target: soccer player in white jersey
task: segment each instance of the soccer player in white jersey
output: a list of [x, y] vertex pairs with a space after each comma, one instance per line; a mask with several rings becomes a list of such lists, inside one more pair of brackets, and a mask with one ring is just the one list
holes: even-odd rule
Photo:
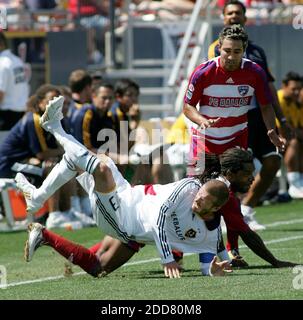
[[[167, 185], [153, 185], [153, 192], [146, 193], [144, 186], [134, 188], [124, 179], [111, 159], [103, 154], [98, 157], [89, 153], [87, 149], [64, 131], [61, 125], [63, 97], [57, 97], [50, 102], [40, 120], [41, 127], [52, 133], [65, 150], [65, 155], [61, 162], [55, 167], [39, 189], [30, 184], [21, 173], [16, 176], [17, 185], [23, 192], [26, 198], [28, 211], [35, 212], [40, 208], [46, 198], [61, 186], [76, 175], [78, 168], [85, 171], [78, 179], [89, 195], [94, 217], [97, 224], [105, 233], [114, 237], [126, 244], [131, 241], [136, 241], [140, 243], [155, 243], [160, 255], [166, 277], [175, 278], [180, 277], [180, 267], [173, 258], [172, 249], [180, 250], [184, 252], [207, 253], [214, 257], [217, 250], [218, 230], [209, 231], [206, 226], [204, 220], [212, 219], [215, 212], [226, 203], [229, 194], [227, 185], [223, 181], [211, 180], [203, 185], [197, 179], [189, 178]], [[45, 229], [39, 224], [31, 224], [30, 232], [25, 254], [28, 261], [31, 259], [36, 248], [43, 243], [48, 243], [62, 255], [72, 260], [93, 276], [97, 276], [104, 272], [98, 258], [88, 250], [56, 235]], [[215, 258], [209, 262], [208, 274], [219, 271], [219, 275], [228, 265], [228, 261], [217, 263]]]

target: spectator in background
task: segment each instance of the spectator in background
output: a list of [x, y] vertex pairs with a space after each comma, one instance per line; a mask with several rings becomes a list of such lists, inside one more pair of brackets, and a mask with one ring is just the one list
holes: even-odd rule
[[0, 0], [0, 8], [5, 7], [3, 8], [10, 9], [22, 9], [23, 7], [23, 0]]
[[[165, 164], [164, 155], [161, 149], [160, 151], [160, 155], [154, 153], [154, 158], [150, 159], [152, 156], [152, 152], [148, 145], [146, 154], [146, 148], [142, 149], [141, 146], [135, 145], [135, 139], [130, 134], [132, 131], [137, 129], [140, 121], [141, 115], [138, 102], [139, 92], [139, 85], [130, 79], [120, 79], [115, 86], [115, 101], [108, 115], [112, 118], [114, 130], [115, 130], [117, 134], [118, 148], [119, 158], [113, 160], [119, 164], [119, 169], [128, 181], [131, 181], [132, 184], [161, 183], [167, 183], [173, 181], [172, 173], [168, 164]], [[129, 153], [133, 152], [149, 157], [150, 157], [148, 163], [140, 164], [141, 160], [134, 166], [129, 163], [130, 162]]]
[[101, 141], [98, 141], [98, 133], [103, 129], [108, 128], [112, 128], [112, 120], [107, 114], [111, 107], [114, 100], [114, 89], [112, 85], [105, 83], [101, 85], [93, 88], [92, 97], [92, 104], [88, 104], [83, 107], [75, 112], [72, 123], [73, 128], [72, 129], [74, 137], [87, 148], [91, 151], [97, 153], [98, 149], [102, 143]]
[[[69, 86], [71, 90], [73, 103], [68, 112], [67, 117], [68, 117], [67, 126], [69, 127], [71, 135], [75, 135], [74, 131], [74, 126], [75, 118], [77, 111], [84, 107], [84, 105], [91, 103], [92, 93], [92, 78], [87, 71], [82, 69], [78, 69], [73, 71], [70, 75], [69, 80]], [[91, 215], [91, 209], [89, 201], [87, 195], [82, 188], [78, 188], [73, 196], [72, 205], [74, 207], [79, 211], [84, 213], [87, 215]]]
[[288, 194], [295, 199], [303, 199], [303, 137], [302, 132], [303, 128], [302, 115], [302, 109], [299, 105], [299, 94], [302, 87], [301, 78], [299, 74], [294, 72], [288, 72], [282, 82], [282, 89], [278, 91], [278, 95], [279, 101], [288, 122], [291, 124], [295, 131], [295, 136], [289, 143], [285, 152], [284, 159], [287, 171], [287, 178], [289, 185]]
[[73, 71], [70, 75], [69, 80], [69, 86], [72, 92], [72, 97], [76, 104], [78, 104], [77, 108], [80, 108], [83, 104], [92, 102], [91, 101], [91, 97], [92, 91], [91, 93], [92, 78], [85, 70], [79, 69]]
[[[88, 0], [84, 1], [78, 0], [68, 0], [68, 9], [78, 21], [80, 25], [88, 30], [88, 45], [89, 61], [87, 62], [94, 63], [101, 63], [103, 59], [104, 51], [104, 41], [103, 41], [106, 30], [107, 31], [109, 24], [109, 17], [108, 19], [110, 0], [104, 0], [100, 1], [96, 0]], [[115, 1], [115, 5], [118, 6], [121, 1]]]
[[[40, 185], [39, 177], [36, 173], [40, 171], [44, 178], [63, 154], [63, 149], [57, 145], [56, 140], [46, 131], [41, 128], [39, 124], [39, 118], [42, 115], [49, 100], [56, 96], [60, 95], [58, 88], [51, 85], [42, 85], [28, 101], [28, 110], [22, 119], [21, 118], [11, 130], [0, 147], [0, 178], [13, 178], [18, 170], [23, 172]], [[67, 224], [74, 224], [69, 211], [70, 207], [70, 202], [69, 184], [52, 196], [48, 201], [49, 216], [45, 224], [50, 228], [59, 227], [63, 227]], [[81, 222], [77, 222], [77, 227], [81, 226]]]
[[143, 0], [136, 0], [132, 1], [137, 5], [137, 11], [144, 13], [155, 13], [161, 18], [169, 20], [177, 20], [179, 16], [186, 14], [191, 14], [195, 4], [196, 0], [165, 0], [159, 1]]
[[102, 72], [98, 71], [95, 72], [91, 75], [92, 79], [92, 88], [93, 88], [97, 87], [101, 85], [103, 80], [103, 76]]
[[31, 158], [36, 158], [35, 162], [39, 163], [50, 158], [55, 158], [63, 154], [62, 149], [58, 147], [57, 143], [47, 132], [40, 128], [38, 121], [40, 115], [44, 112], [46, 104], [50, 98], [60, 94], [60, 93], [57, 87], [50, 85], [42, 85], [37, 91], [28, 101], [28, 112], [16, 124], [11, 130], [0, 147], [0, 178], [12, 178], [15, 174], [11, 169], [15, 162], [26, 162]]
[[20, 58], [12, 53], [8, 48], [7, 39], [2, 31], [0, 34], [0, 130], [8, 130], [12, 128], [24, 114], [26, 108], [26, 104], [29, 94], [29, 87], [24, 64]]

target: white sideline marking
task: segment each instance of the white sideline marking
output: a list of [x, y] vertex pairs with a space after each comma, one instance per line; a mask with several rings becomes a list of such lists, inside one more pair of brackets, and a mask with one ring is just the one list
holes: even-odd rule
[[[63, 274], [59, 276], [53, 276], [37, 279], [10, 283], [6, 285], [7, 288], [17, 286], [35, 283], [46, 282], [46, 281], [57, 280], [61, 279], [66, 278]], [[301, 236], [296, 236], [288, 237], [277, 239], [272, 240], [264, 241], [265, 244], [270, 244], [284, 242], [294, 240], [303, 239], [303, 235]], [[280, 225], [287, 225], [292, 224], [299, 223], [303, 222], [303, 219], [293, 219], [295, 220], [283, 221], [278, 221], [270, 224], [264, 225], [267, 227], [272, 227]], [[122, 267], [126, 267], [129, 266], [142, 264], [160, 261], [160, 258], [153, 258], [151, 259], [143, 260], [125, 263]], [[74, 273], [73, 276], [76, 276], [86, 274], [86, 272], [82, 271], [80, 272]], [[185, 256], [189, 256], [195, 254], [193, 253], [186, 253]], [[239, 248], [246, 248], [246, 246], [242, 245], [243, 246], [239, 246]], [[1, 284], [0, 286], [0, 290], [2, 288]]]
[[281, 225], [286, 225], [298, 223], [302, 223], [303, 221], [303, 219], [293, 219], [295, 220], [283, 221], [277, 221], [273, 223], [267, 224], [264, 225], [267, 227], [273, 227]]

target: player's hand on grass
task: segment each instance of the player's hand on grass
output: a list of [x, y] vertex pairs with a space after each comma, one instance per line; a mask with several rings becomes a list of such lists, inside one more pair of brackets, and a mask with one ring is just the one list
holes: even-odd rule
[[172, 278], [179, 278], [181, 277], [180, 273], [181, 269], [181, 266], [175, 261], [174, 261], [166, 264], [164, 264], [164, 269], [165, 277]]
[[232, 272], [232, 268], [229, 262], [230, 261], [225, 260], [221, 262], [218, 262], [218, 260], [217, 256], [215, 256], [212, 261], [210, 265], [210, 275], [213, 276], [223, 276], [227, 273], [231, 273]]

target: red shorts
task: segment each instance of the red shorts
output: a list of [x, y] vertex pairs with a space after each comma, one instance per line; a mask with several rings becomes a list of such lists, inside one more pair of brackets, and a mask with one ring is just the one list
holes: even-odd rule
[[204, 138], [198, 130], [194, 129], [192, 129], [191, 141], [191, 145], [190, 156], [196, 159], [198, 158], [199, 154], [203, 152], [208, 153], [221, 154], [228, 149], [232, 148], [237, 146], [242, 148], [247, 149], [248, 145], [248, 130], [246, 129], [244, 130], [230, 142], [223, 144], [215, 144], [211, 142]]

